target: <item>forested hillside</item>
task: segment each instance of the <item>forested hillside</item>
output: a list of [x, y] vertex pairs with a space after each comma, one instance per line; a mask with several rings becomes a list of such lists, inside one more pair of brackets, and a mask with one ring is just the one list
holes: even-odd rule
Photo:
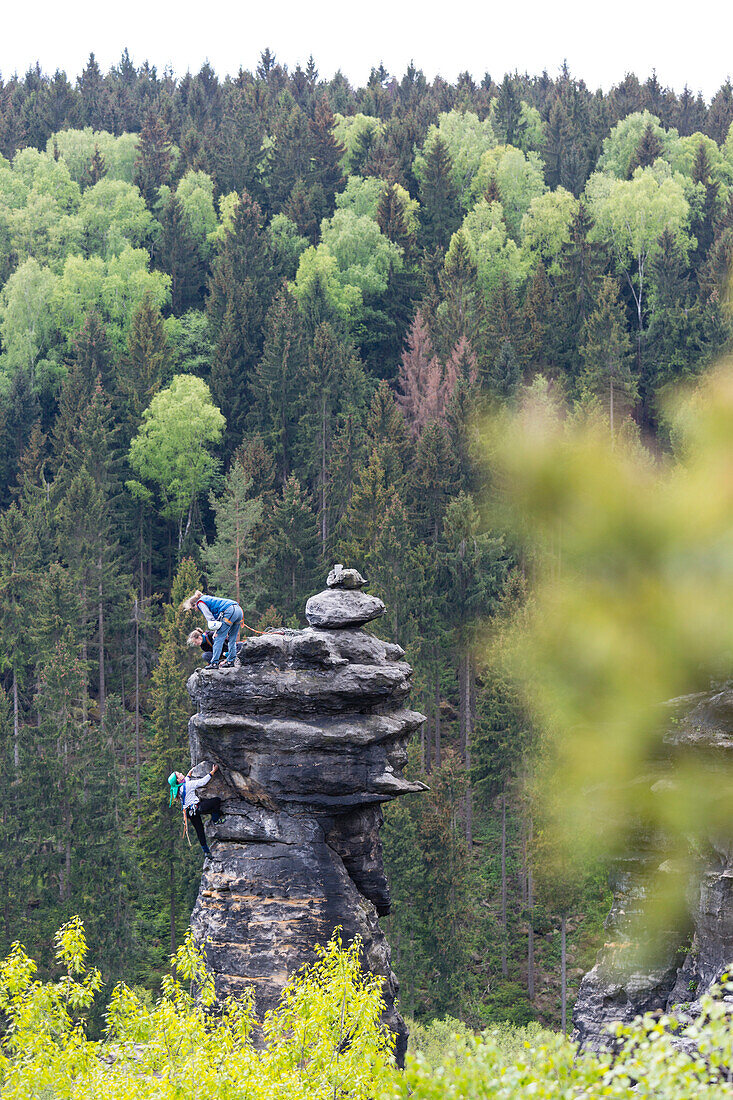
[[481, 658], [481, 640], [525, 599], [529, 564], [482, 519], [486, 473], [476, 422], [492, 403], [515, 403], [526, 389], [566, 400], [576, 416], [604, 415], [610, 434], [640, 432], [662, 450], [669, 445], [658, 399], [667, 385], [694, 377], [730, 347], [731, 323], [724, 307], [733, 249], [733, 88], [727, 82], [710, 102], [629, 77], [608, 92], [592, 91], [569, 74], [429, 81], [414, 67], [398, 78], [374, 68], [367, 86], [355, 90], [341, 74], [322, 81], [313, 62], [290, 71], [265, 50], [257, 70], [222, 79], [208, 65], [180, 79], [124, 57], [106, 76], [92, 57], [76, 81], [36, 70], [0, 83], [0, 572], [1, 954], [17, 938], [41, 958], [58, 925], [78, 912], [106, 976], [156, 988], [168, 954], [182, 940], [198, 882], [200, 856], [181, 839], [179, 814], [168, 808], [166, 776], [187, 757], [185, 677], [195, 662], [174, 609], [195, 585], [237, 597], [251, 627], [302, 623], [303, 605], [335, 560], [357, 566], [389, 609], [378, 631], [404, 645], [415, 670], [415, 704], [429, 719], [410, 766], [430, 784], [431, 794], [390, 807], [383, 835], [394, 904], [388, 930], [407, 1014], [428, 1017], [450, 1012], [475, 1025], [494, 1019], [557, 1021], [559, 1005], [559, 919], [568, 920], [571, 980], [591, 955], [606, 900], [605, 875], [593, 867], [574, 896], [544, 881], [530, 783], [536, 741], [508, 686]]

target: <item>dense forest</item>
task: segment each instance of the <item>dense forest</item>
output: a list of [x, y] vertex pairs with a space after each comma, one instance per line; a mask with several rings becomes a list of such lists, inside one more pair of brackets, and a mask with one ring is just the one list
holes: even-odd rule
[[313, 61], [291, 71], [266, 49], [256, 70], [221, 79], [209, 66], [179, 79], [128, 57], [104, 75], [92, 55], [76, 82], [35, 69], [0, 83], [0, 601], [1, 953], [17, 938], [42, 959], [58, 925], [79, 913], [105, 977], [157, 989], [167, 956], [182, 940], [198, 883], [200, 856], [181, 839], [179, 815], [168, 809], [166, 775], [187, 760], [188, 673], [195, 664], [177, 606], [195, 585], [235, 596], [252, 628], [303, 624], [303, 606], [335, 560], [359, 567], [389, 610], [377, 631], [403, 645], [415, 670], [414, 704], [429, 717], [409, 766], [430, 784], [430, 794], [390, 807], [382, 836], [394, 903], [388, 926], [405, 1012], [427, 1018], [452, 1012], [475, 1026], [495, 1019], [559, 1021], [559, 926], [569, 933], [570, 984], [591, 959], [608, 897], [605, 873], [588, 866], [583, 887], [569, 893], [544, 880], [531, 783], [536, 737], [509, 684], [482, 656], [482, 640], [525, 599], [529, 563], [485, 518], [486, 464], [477, 423], [492, 404], [516, 404], [527, 390], [562, 399], [576, 416], [604, 416], [610, 433], [637, 433], [662, 451], [670, 445], [659, 399], [670, 384], [695, 377], [730, 347], [725, 280], [733, 255], [733, 86], [726, 82], [711, 101], [630, 76], [607, 92], [593, 91], [569, 74], [429, 81], [412, 66], [400, 79], [377, 67], [359, 90], [340, 75], [322, 81]]

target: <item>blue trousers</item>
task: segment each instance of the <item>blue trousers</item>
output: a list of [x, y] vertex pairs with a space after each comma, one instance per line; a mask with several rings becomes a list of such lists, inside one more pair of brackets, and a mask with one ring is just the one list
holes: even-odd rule
[[243, 611], [239, 605], [233, 602], [224, 611], [221, 624], [214, 638], [212, 655], [210, 663], [217, 663], [221, 657], [225, 641], [228, 641], [227, 659], [233, 663], [236, 658], [236, 649], [238, 636], [243, 616]]

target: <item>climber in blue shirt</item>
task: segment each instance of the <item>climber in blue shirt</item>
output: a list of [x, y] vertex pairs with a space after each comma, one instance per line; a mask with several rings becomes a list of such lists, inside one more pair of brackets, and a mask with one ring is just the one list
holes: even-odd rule
[[223, 669], [234, 667], [237, 653], [237, 640], [243, 616], [242, 608], [233, 600], [205, 594], [197, 589], [192, 595], [182, 602], [181, 606], [184, 611], [199, 610], [205, 617], [209, 630], [215, 630], [212, 655], [208, 667], [214, 669], [220, 668], [220, 661], [225, 641], [228, 641], [227, 658], [222, 665]]

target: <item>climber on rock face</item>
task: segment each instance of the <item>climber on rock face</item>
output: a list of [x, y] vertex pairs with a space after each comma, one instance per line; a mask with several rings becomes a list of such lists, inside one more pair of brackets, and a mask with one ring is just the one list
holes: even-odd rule
[[[218, 669], [225, 641], [228, 641], [227, 658], [221, 667], [228, 668], [233, 667], [236, 659], [237, 640], [243, 616], [242, 608], [233, 600], [204, 594], [198, 590], [181, 603], [181, 608], [186, 611], [200, 610], [206, 619], [209, 632], [213, 634], [212, 655], [208, 665], [209, 668]], [[189, 637], [188, 641], [191, 645], [202, 644], [194, 640], [195, 630]]]
[[210, 772], [202, 778], [195, 779], [190, 777], [190, 772], [185, 776], [180, 772], [172, 772], [168, 780], [170, 791], [169, 806], [178, 797], [181, 801], [185, 820], [193, 823], [200, 844], [205, 855], [211, 856], [206, 837], [202, 815], [209, 812], [213, 824], [218, 824], [224, 817], [221, 808], [221, 798], [217, 797], [200, 799], [196, 791], [206, 785], [218, 770], [218, 765], [214, 764]]

